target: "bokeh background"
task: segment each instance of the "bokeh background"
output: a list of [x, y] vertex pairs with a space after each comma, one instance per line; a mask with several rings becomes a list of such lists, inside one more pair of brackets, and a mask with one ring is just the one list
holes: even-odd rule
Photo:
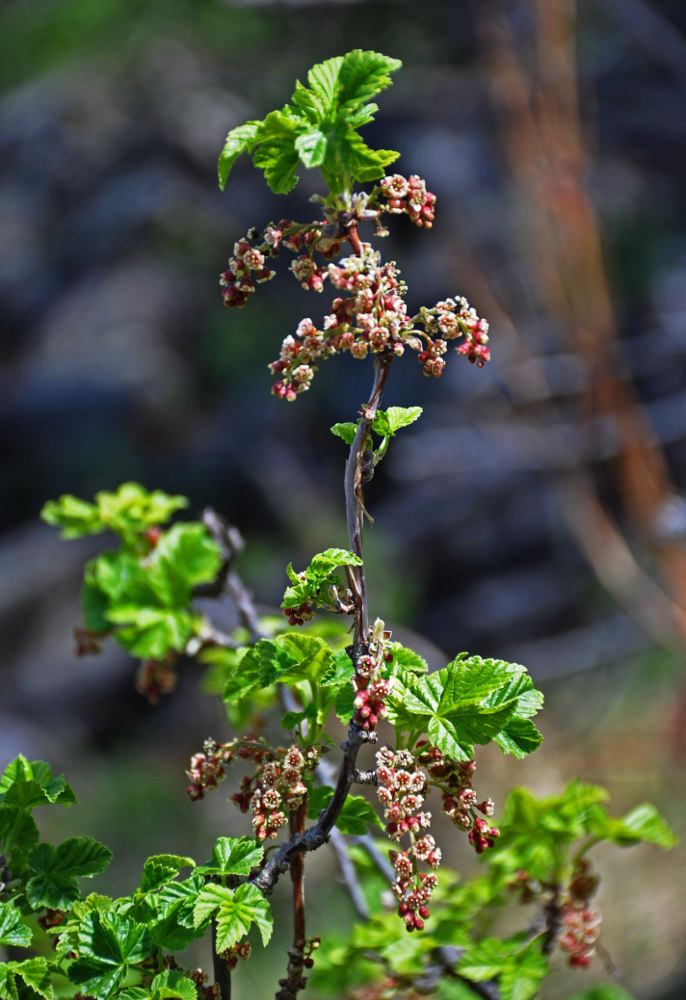
[[[357, 0], [243, 0], [7, 0], [0, 15], [0, 310], [0, 520], [0, 763], [21, 751], [67, 772], [83, 804], [45, 822], [52, 837], [91, 833], [115, 848], [119, 865], [99, 883], [105, 890], [128, 891], [146, 854], [166, 850], [203, 857], [218, 832], [245, 832], [219, 796], [196, 807], [185, 801], [183, 768], [204, 737], [227, 735], [220, 708], [198, 689], [198, 669], [189, 665], [175, 694], [153, 709], [132, 690], [132, 663], [114, 647], [92, 660], [73, 657], [80, 573], [99, 542], [62, 543], [37, 517], [43, 501], [67, 491], [86, 497], [128, 479], [190, 496], [194, 512], [211, 503], [239, 526], [248, 543], [240, 571], [264, 606], [278, 605], [285, 583], [283, 566], [346, 539], [341, 484], [345, 447], [327, 431], [332, 422], [352, 419], [370, 384], [369, 365], [342, 358], [322, 366], [309, 393], [290, 406], [270, 397], [267, 364], [303, 315], [323, 315], [329, 294], [306, 296], [284, 270], [239, 313], [223, 309], [216, 282], [235, 241], [248, 227], [287, 215], [307, 219], [319, 179], [304, 171], [296, 191], [278, 204], [248, 161], [237, 163], [226, 194], [218, 192], [214, 166], [227, 129], [281, 105], [312, 63], [359, 46], [377, 49], [405, 63], [365, 135], [370, 143], [402, 151], [398, 170], [422, 175], [438, 197], [437, 223], [429, 233], [396, 218], [382, 250], [403, 268], [412, 308], [463, 293], [491, 323], [493, 362], [479, 371], [452, 353], [443, 378], [426, 380], [412, 357], [393, 367], [386, 403], [425, 406], [424, 418], [398, 438], [366, 494], [376, 525], [367, 532], [372, 612], [418, 632], [436, 664], [462, 649], [526, 663], [547, 696], [543, 748], [525, 764], [482, 753], [478, 788], [500, 800], [515, 782], [551, 795], [575, 776], [607, 785], [617, 812], [651, 799], [681, 833], [685, 830], [686, 686], [684, 671], [686, 632], [686, 187], [686, 7], [678, 0]], [[602, 855], [605, 942], [625, 986], [647, 1000], [684, 996], [686, 977], [684, 850], [639, 849]], [[332, 867], [312, 861], [312, 926], [351, 919]], [[544, 996], [564, 997], [603, 976], [602, 967], [570, 978], [561, 975]], [[278, 962], [243, 972], [251, 996], [268, 996]], [[472, 863], [463, 844], [445, 852], [461, 871]]]

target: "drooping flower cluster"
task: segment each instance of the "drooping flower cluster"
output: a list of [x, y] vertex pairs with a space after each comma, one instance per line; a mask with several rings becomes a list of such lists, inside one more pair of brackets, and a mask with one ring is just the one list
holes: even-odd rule
[[405, 213], [409, 216], [410, 220], [420, 227], [431, 228], [435, 215], [435, 195], [427, 191], [425, 183], [418, 175], [411, 175], [408, 179], [398, 173], [383, 178], [380, 182], [380, 192], [386, 203], [382, 210], [395, 214]]
[[386, 717], [385, 701], [392, 688], [392, 680], [382, 678], [381, 672], [384, 661], [392, 660], [392, 654], [386, 651], [386, 640], [391, 634], [384, 632], [384, 622], [377, 618], [372, 629], [372, 638], [368, 646], [368, 653], [358, 659], [352, 682], [356, 695], [354, 702], [355, 713], [352, 720], [367, 731], [376, 729], [379, 720]]
[[252, 950], [250, 942], [245, 941], [228, 948], [218, 953], [220, 958], [225, 962], [229, 970], [235, 969], [239, 959], [246, 960], [251, 956]]
[[257, 765], [256, 774], [242, 778], [239, 792], [231, 796], [231, 800], [244, 812], [252, 812], [252, 823], [257, 840], [273, 839], [288, 820], [288, 813], [302, 806], [307, 794], [307, 787], [303, 780], [303, 771], [315, 769], [321, 752], [319, 746], [308, 746], [304, 752], [294, 745], [286, 749], [280, 749], [266, 753], [246, 753], [244, 748], [237, 754], [245, 759], [251, 758]]
[[569, 887], [569, 895], [562, 905], [560, 915], [560, 928], [557, 939], [561, 948], [569, 954], [569, 964], [574, 967], [588, 967], [591, 962], [600, 933], [602, 918], [598, 909], [590, 905], [590, 899], [597, 889], [599, 878], [589, 873], [589, 863], [582, 858], [578, 863]]
[[274, 276], [275, 272], [266, 266], [264, 253], [252, 246], [251, 242], [246, 238], [242, 238], [235, 243], [233, 256], [229, 260], [229, 265], [226, 271], [221, 274], [220, 283], [224, 303], [228, 308], [242, 307], [246, 302], [250, 293], [254, 292], [256, 283], [261, 283], [269, 280]]
[[409, 931], [423, 928], [425, 919], [429, 916], [428, 902], [438, 880], [433, 873], [421, 873], [418, 866], [421, 861], [435, 870], [440, 865], [441, 853], [432, 835], [426, 832], [431, 823], [431, 814], [422, 810], [427, 787], [426, 773], [415, 764], [414, 756], [407, 750], [394, 751], [387, 746], [376, 753], [377, 765], [378, 797], [383, 806], [387, 832], [397, 843], [407, 834], [411, 842], [407, 851], [390, 851], [389, 855], [396, 877], [391, 887], [399, 902], [398, 913]]
[[154, 705], [158, 703], [160, 696], [171, 693], [175, 688], [177, 683], [176, 662], [179, 655], [172, 651], [164, 660], [144, 660], [140, 662], [135, 678], [135, 688], [138, 693], [146, 697], [149, 703]]
[[[309, 316], [301, 321], [295, 333], [284, 338], [279, 358], [268, 366], [279, 377], [272, 387], [272, 394], [291, 402], [308, 389], [319, 361], [345, 351], [360, 359], [370, 354], [403, 354], [408, 347], [416, 351], [425, 376], [439, 376], [444, 369], [448, 340], [465, 337], [457, 351], [481, 368], [490, 358], [487, 321], [480, 319], [464, 298], [446, 299], [430, 309], [423, 307], [415, 317], [408, 316], [404, 296], [407, 290], [393, 261], [382, 265], [379, 254], [357, 236], [357, 224], [375, 219], [379, 236], [388, 234], [379, 221], [383, 213], [405, 213], [417, 225], [429, 228], [434, 220], [435, 197], [416, 174], [406, 178], [399, 174], [386, 176], [369, 196], [362, 192], [352, 196], [348, 207], [333, 206], [318, 196], [326, 220], [300, 224], [284, 218], [277, 224], [270, 223], [263, 232], [252, 230], [235, 244], [228, 268], [220, 277], [224, 302], [228, 307], [242, 307], [259, 283], [269, 280], [274, 274], [265, 260], [278, 255], [282, 247], [298, 255], [289, 268], [304, 289], [322, 292], [326, 278], [345, 295], [335, 298], [320, 330]], [[333, 264], [344, 242], [349, 241], [355, 253]], [[324, 262], [318, 262], [315, 255], [320, 254]]]
[[224, 778], [226, 774], [224, 765], [231, 761], [235, 752], [235, 743], [219, 744], [211, 738], [204, 742], [202, 751], [193, 755], [190, 762], [190, 766], [186, 773], [191, 782], [187, 789], [187, 793], [192, 801], [197, 801], [203, 798], [205, 791], [216, 789]]
[[475, 760], [456, 761], [444, 755], [438, 747], [429, 746], [424, 749], [418, 760], [427, 767], [428, 773], [440, 786], [443, 794], [442, 805], [443, 811], [458, 828], [469, 832], [468, 838], [478, 855], [494, 845], [494, 841], [500, 834], [499, 830], [477, 815], [477, 810], [488, 818], [494, 814], [494, 803], [490, 798], [479, 802], [471, 780], [476, 767]]

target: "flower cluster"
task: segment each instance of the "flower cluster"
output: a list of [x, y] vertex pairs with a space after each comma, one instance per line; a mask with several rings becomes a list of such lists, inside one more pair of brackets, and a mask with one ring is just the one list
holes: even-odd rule
[[378, 797], [383, 806], [387, 833], [398, 842], [407, 834], [412, 842], [406, 851], [390, 851], [389, 856], [396, 877], [391, 887], [399, 903], [398, 912], [409, 931], [422, 929], [429, 914], [428, 903], [438, 880], [433, 873], [421, 873], [417, 867], [420, 861], [435, 869], [440, 865], [441, 853], [432, 835], [426, 832], [431, 823], [431, 814], [422, 810], [426, 789], [426, 773], [416, 766], [412, 753], [406, 750], [394, 751], [386, 747], [377, 752], [377, 763]]
[[250, 293], [255, 292], [255, 284], [270, 280], [274, 276], [275, 272], [266, 266], [264, 253], [252, 245], [248, 238], [242, 238], [234, 244], [234, 254], [229, 260], [229, 265], [227, 270], [220, 275], [220, 283], [224, 303], [228, 308], [240, 307], [244, 306]]
[[223, 951], [218, 953], [220, 958], [224, 961], [230, 970], [235, 969], [239, 959], [246, 960], [251, 956], [252, 949], [250, 942], [246, 941], [228, 948]]
[[[244, 812], [252, 812], [252, 823], [257, 840], [273, 839], [288, 820], [287, 814], [302, 805], [307, 795], [307, 787], [303, 780], [303, 771], [316, 768], [321, 750], [318, 746], [309, 746], [303, 752], [295, 744], [289, 748], [261, 754], [253, 752], [249, 754], [258, 767], [252, 778], [247, 776], [242, 779], [239, 792], [231, 796], [231, 800]], [[248, 755], [239, 751], [238, 755], [246, 759]]]
[[217, 788], [226, 775], [224, 765], [232, 760], [234, 753], [234, 744], [218, 744], [210, 738], [204, 742], [202, 751], [191, 756], [190, 766], [186, 773], [192, 784], [186, 789], [191, 801], [197, 801], [203, 798], [205, 791]]
[[384, 622], [377, 618], [373, 627], [371, 640], [368, 645], [368, 653], [358, 659], [352, 682], [356, 694], [354, 702], [355, 713], [352, 720], [367, 731], [376, 729], [380, 719], [386, 716], [385, 700], [392, 689], [392, 681], [381, 676], [383, 662], [392, 660], [392, 654], [386, 651], [386, 640], [391, 634], [384, 632]]
[[330, 312], [324, 319], [322, 330], [318, 330], [309, 317], [301, 321], [294, 336], [288, 335], [283, 342], [279, 358], [269, 366], [271, 371], [283, 377], [271, 388], [274, 394], [290, 401], [307, 389], [318, 361], [347, 350], [356, 358], [365, 358], [369, 352], [391, 351], [401, 355], [405, 348], [402, 337], [412, 326], [403, 297], [407, 287], [398, 279], [399, 272], [393, 262], [381, 264], [379, 255], [366, 243], [361, 243], [359, 253], [328, 265], [327, 274], [334, 287], [349, 294], [334, 299]]
[[560, 928], [557, 939], [561, 948], [569, 954], [569, 964], [575, 967], [588, 967], [595, 952], [595, 947], [600, 934], [601, 918], [599, 910], [589, 904], [590, 897], [595, 893], [598, 885], [597, 877], [589, 873], [589, 863], [583, 859], [578, 862], [569, 889], [569, 895], [561, 907], [560, 916]]
[[479, 803], [471, 780], [475, 771], [476, 765], [474, 760], [464, 761], [457, 761], [445, 756], [439, 748], [428, 745], [417, 760], [426, 766], [429, 774], [439, 785], [443, 791], [442, 810], [458, 828], [469, 832], [468, 838], [478, 855], [494, 845], [494, 841], [500, 834], [499, 830], [477, 815], [477, 810], [487, 817], [492, 817], [495, 808], [492, 799], [486, 799]]
[[383, 178], [380, 183], [380, 192], [386, 203], [382, 205], [382, 210], [395, 214], [405, 213], [409, 216], [410, 220], [420, 227], [431, 228], [435, 215], [436, 196], [426, 190], [425, 182], [417, 175], [411, 175], [408, 179], [398, 173]]
[[177, 682], [176, 663], [178, 657], [176, 653], [172, 652], [163, 660], [143, 660], [138, 667], [135, 678], [135, 688], [138, 693], [146, 697], [150, 704], [157, 704], [161, 695], [168, 694], [174, 690]]

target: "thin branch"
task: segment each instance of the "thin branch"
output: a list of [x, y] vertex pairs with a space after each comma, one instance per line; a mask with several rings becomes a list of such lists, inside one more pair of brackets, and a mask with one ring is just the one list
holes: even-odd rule
[[331, 831], [330, 842], [336, 854], [341, 871], [342, 878], [357, 913], [364, 920], [368, 920], [371, 915], [353, 862], [348, 852], [348, 846], [344, 836], [335, 826]]
[[[362, 559], [363, 552], [363, 520], [365, 512], [362, 490], [362, 461], [372, 425], [380, 405], [389, 370], [394, 354], [376, 354], [374, 361], [374, 381], [369, 400], [362, 408], [360, 421], [350, 451], [346, 465], [345, 478], [346, 517], [351, 550]], [[355, 636], [355, 645], [366, 642], [369, 628], [366, 593], [364, 566], [348, 567], [348, 578], [351, 583], [357, 606], [357, 624]]]

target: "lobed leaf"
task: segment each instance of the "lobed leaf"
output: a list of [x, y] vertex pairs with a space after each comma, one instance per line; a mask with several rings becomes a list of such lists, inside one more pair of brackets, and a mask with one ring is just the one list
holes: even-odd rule
[[392, 436], [399, 430], [415, 422], [422, 414], [423, 408], [419, 406], [405, 407], [394, 406], [387, 409], [378, 411], [372, 427], [375, 432], [382, 436]]
[[241, 885], [236, 890], [220, 885], [208, 884], [199, 895], [194, 910], [194, 923], [197, 928], [211, 918], [217, 919], [217, 951], [220, 952], [238, 943], [247, 933], [252, 923], [256, 923], [264, 945], [270, 940], [273, 923], [269, 904], [264, 896], [255, 886], [248, 884]]
[[36, 805], [49, 804], [60, 804], [69, 805], [77, 801], [72, 788], [68, 784], [63, 776], [53, 777], [50, 766], [44, 761], [29, 762], [25, 756], [20, 755], [7, 765], [0, 780], [0, 802], [9, 805], [15, 805], [24, 810], [32, 810]]
[[255, 842], [254, 838], [245, 836], [240, 838], [219, 837], [213, 849], [212, 860], [209, 865], [202, 866], [198, 871], [204, 874], [239, 875], [248, 875], [252, 869], [260, 863], [264, 854], [264, 848]]
[[90, 877], [103, 871], [111, 861], [112, 852], [102, 844], [90, 837], [75, 837], [65, 841], [57, 847], [44, 843], [39, 844], [29, 856], [27, 868], [33, 873], [26, 884], [26, 896], [31, 906], [35, 909], [46, 907], [65, 910], [79, 895], [77, 877]]
[[54, 1000], [54, 990], [50, 980], [49, 968], [46, 958], [30, 958], [22, 962], [12, 961], [0, 963], [0, 999], [5, 1000], [19, 1000], [36, 994], [44, 1000]]
[[10, 902], [0, 901], [0, 944], [27, 947], [31, 944], [32, 936], [31, 930], [23, 921], [21, 911]]
[[146, 893], [158, 888], [176, 877], [184, 867], [195, 867], [195, 863], [192, 858], [169, 854], [161, 854], [148, 857], [144, 863], [140, 891]]

